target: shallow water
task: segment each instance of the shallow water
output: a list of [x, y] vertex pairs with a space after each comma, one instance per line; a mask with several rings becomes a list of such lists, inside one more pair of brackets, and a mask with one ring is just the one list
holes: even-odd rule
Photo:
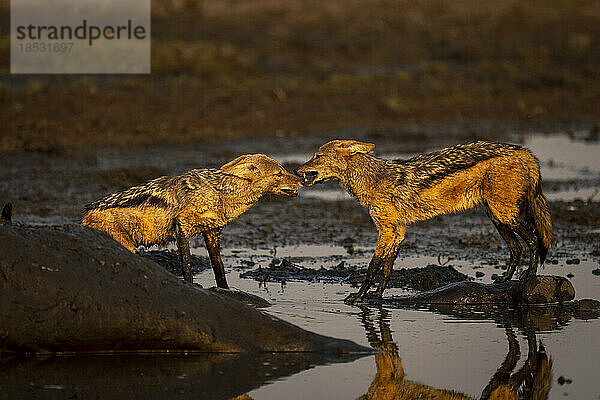
[[553, 135], [530, 135], [525, 138], [524, 145], [528, 148], [539, 158], [542, 168], [542, 173], [545, 179], [576, 179], [591, 176], [597, 177], [600, 173], [600, 142], [594, 141], [576, 140], [568, 136], [561, 134]]
[[[382, 329], [380, 318], [382, 313], [392, 335], [390, 343], [395, 343], [398, 349], [397, 354], [405, 373], [405, 379], [440, 389], [451, 389], [478, 398], [507, 355], [509, 343], [505, 328], [512, 326], [520, 347], [521, 357], [513, 373], [524, 365], [528, 350], [527, 332], [534, 331], [538, 342], [542, 342], [553, 362], [551, 399], [567, 397], [578, 399], [599, 398], [600, 386], [596, 378], [596, 367], [600, 354], [600, 347], [593, 345], [600, 336], [600, 319], [583, 320], [564, 315], [556, 316], [551, 312], [528, 322], [519, 321], [520, 312], [515, 312], [515, 320], [505, 320], [498, 316], [496, 320], [473, 309], [462, 315], [446, 315], [426, 310], [361, 308], [343, 304], [344, 297], [356, 290], [345, 284], [333, 284], [290, 281], [286, 283], [259, 283], [252, 280], [239, 278], [239, 270], [229, 269], [228, 280], [233, 287], [261, 296], [274, 304], [265, 311], [314, 332], [353, 340], [364, 345], [370, 345], [364, 323], [365, 311], [378, 332]], [[319, 366], [292, 376], [278, 379], [250, 392], [251, 397], [257, 399], [356, 398], [366, 393], [377, 373], [375, 355], [344, 364]], [[567, 266], [547, 265], [542, 273], [564, 275], [571, 272], [577, 298], [600, 298], [600, 278], [590, 272], [599, 265], [587, 259]], [[320, 258], [344, 254], [345, 248], [337, 246], [304, 246], [277, 249], [278, 256], [292, 254], [296, 263], [305, 267], [319, 268], [322, 264]], [[240, 258], [252, 258], [257, 264], [267, 265], [273, 255], [265, 250], [236, 249], [234, 255], [227, 255], [224, 259], [226, 265], [237, 266]], [[492, 266], [482, 266], [474, 271], [475, 263], [466, 261], [457, 266], [458, 270], [473, 277], [476, 270], [485, 272], [487, 276], [476, 280], [488, 282], [491, 274], [498, 271]], [[406, 257], [396, 262], [396, 268], [422, 266], [438, 261], [433, 257]], [[364, 251], [358, 255], [344, 255], [345, 259], [362, 265], [370, 259], [371, 251]], [[196, 276], [195, 281], [206, 286], [215, 285], [212, 271], [206, 271]], [[386, 296], [410, 293], [400, 289], [386, 290]], [[572, 383], [559, 385], [558, 377], [571, 379]], [[400, 380], [394, 385], [403, 385]]]
[[[593, 142], [581, 140], [575, 140], [565, 135], [558, 134], [545, 136], [537, 135], [531, 135], [526, 138], [524, 144], [539, 158], [543, 180], [568, 183], [567, 188], [547, 193], [548, 200], [557, 200], [570, 201], [578, 199], [588, 201], [600, 201], [600, 141]], [[592, 181], [590, 185], [581, 186], [577, 181]]]

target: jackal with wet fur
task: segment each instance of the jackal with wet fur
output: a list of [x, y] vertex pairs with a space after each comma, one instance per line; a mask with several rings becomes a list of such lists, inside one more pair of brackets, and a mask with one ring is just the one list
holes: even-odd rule
[[164, 245], [176, 241], [185, 281], [192, 282], [189, 242], [191, 236], [202, 233], [205, 241], [218, 287], [228, 288], [220, 252], [220, 234], [225, 225], [245, 212], [265, 194], [270, 193], [286, 196], [297, 196], [297, 190], [301, 185], [301, 180], [288, 172], [276, 161], [262, 154], [242, 155], [218, 169], [195, 169], [179, 176], [163, 176], [145, 183], [105, 197], [85, 207], [82, 225], [105, 231], [132, 252], [139, 246]]
[[529, 150], [517, 145], [501, 143], [479, 142], [451, 147], [399, 161], [383, 160], [370, 155], [375, 145], [352, 140], [334, 140], [320, 147], [312, 158], [295, 171], [302, 178], [305, 187], [331, 179], [338, 180], [341, 186], [367, 208], [379, 232], [375, 253], [369, 264], [366, 278], [358, 293], [352, 294], [346, 299], [349, 303], [362, 300], [373, 283], [378, 271], [382, 270], [381, 281], [373, 295], [380, 298], [390, 277], [392, 268], [408, 224], [430, 218], [437, 215], [460, 211], [483, 205], [488, 216], [509, 247], [510, 257], [506, 273], [499, 277], [496, 282], [510, 280], [520, 260], [522, 249], [518, 236], [524, 241], [530, 252], [530, 264], [521, 279], [536, 276], [538, 262], [543, 264], [552, 238], [552, 226], [549, 208], [541, 188], [541, 179], [538, 161]]

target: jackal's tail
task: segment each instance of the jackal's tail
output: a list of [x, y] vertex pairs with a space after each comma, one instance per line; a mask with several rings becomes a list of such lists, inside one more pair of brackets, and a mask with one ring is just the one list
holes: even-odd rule
[[540, 265], [544, 263], [552, 238], [552, 224], [550, 211], [548, 203], [541, 189], [541, 178], [537, 181], [535, 189], [530, 200], [536, 234], [538, 241], [538, 248], [540, 260]]

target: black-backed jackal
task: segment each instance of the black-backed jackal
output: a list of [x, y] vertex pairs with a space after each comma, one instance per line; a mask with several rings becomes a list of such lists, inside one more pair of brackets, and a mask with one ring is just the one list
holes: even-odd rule
[[139, 245], [150, 246], [156, 244], [163, 245], [175, 240], [178, 248], [185, 281], [192, 282], [190, 259], [189, 238], [196, 234], [203, 233], [218, 287], [228, 288], [220, 252], [220, 235], [224, 226], [246, 211], [266, 193], [288, 196], [296, 196], [301, 183], [299, 178], [289, 173], [276, 161], [262, 154], [242, 155], [218, 169], [195, 169], [179, 176], [163, 176], [148, 182], [108, 196], [86, 206], [82, 220], [83, 225], [95, 228], [106, 232], [132, 252]]
[[552, 226], [549, 208], [541, 189], [541, 180], [538, 162], [529, 150], [517, 145], [498, 143], [479, 142], [451, 147], [405, 160], [391, 161], [375, 158], [369, 154], [376, 145], [352, 140], [334, 140], [320, 147], [312, 158], [295, 171], [307, 186], [330, 179], [337, 179], [341, 186], [367, 208], [379, 232], [375, 253], [369, 265], [366, 278], [359, 292], [348, 295], [347, 302], [360, 301], [367, 293], [378, 272], [382, 268], [381, 282], [373, 295], [380, 298], [390, 277], [392, 268], [408, 224], [442, 214], [469, 209], [481, 204], [496, 228], [509, 247], [510, 255], [507, 271], [497, 281], [510, 280], [520, 260], [522, 249], [518, 236], [529, 246], [530, 264], [522, 279], [535, 276], [538, 262], [543, 263], [552, 238]]

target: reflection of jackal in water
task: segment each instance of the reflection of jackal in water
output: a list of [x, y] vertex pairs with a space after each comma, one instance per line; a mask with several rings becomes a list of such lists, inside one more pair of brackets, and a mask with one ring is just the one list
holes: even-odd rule
[[503, 281], [511, 278], [520, 260], [522, 248], [517, 236], [521, 237], [529, 248], [530, 264], [522, 279], [535, 276], [538, 262], [543, 263], [552, 238], [552, 224], [548, 205], [541, 189], [541, 179], [537, 160], [528, 150], [517, 145], [481, 142], [457, 146], [399, 161], [382, 160], [369, 155], [375, 145], [351, 140], [334, 140], [320, 147], [312, 158], [295, 172], [302, 177], [306, 186], [330, 179], [337, 179], [342, 187], [366, 207], [379, 231], [379, 236], [374, 256], [370, 263], [365, 281], [358, 293], [352, 294], [347, 298], [348, 302], [360, 301], [373, 283], [379, 269], [382, 269], [381, 283], [374, 295], [380, 298], [390, 277], [393, 265], [408, 224], [442, 214], [469, 209], [481, 204], [510, 249], [510, 259], [507, 272], [497, 280]]
[[527, 332], [528, 350], [527, 359], [520, 369], [511, 375], [519, 360], [520, 354], [519, 344], [512, 330], [507, 328], [506, 333], [509, 344], [509, 350], [504, 361], [482, 392], [481, 400], [505, 400], [514, 399], [543, 400], [547, 399], [551, 388], [552, 376], [552, 360], [548, 357], [542, 344], [538, 346], [534, 332]]
[[289, 173], [276, 161], [262, 154], [241, 156], [217, 169], [195, 169], [179, 176], [163, 176], [143, 184], [105, 197], [87, 206], [82, 221], [83, 225], [105, 231], [132, 252], [139, 245], [151, 246], [155, 244], [164, 245], [176, 239], [185, 280], [191, 282], [192, 278], [190, 261], [189, 238], [198, 233], [203, 233], [218, 287], [228, 288], [220, 253], [220, 234], [224, 226], [246, 211], [266, 193], [271, 193], [288, 196], [296, 196], [301, 180]]
[[[361, 307], [362, 311], [361, 319], [371, 346], [383, 352], [375, 355], [377, 372], [366, 394], [360, 397], [361, 400], [407, 400], [420, 399], [443, 400], [473, 400], [473, 398], [458, 392], [450, 390], [438, 389], [405, 379], [404, 369], [396, 345], [393, 341], [390, 328], [386, 321], [387, 317], [387, 309], [379, 308], [379, 336], [370, 316], [370, 310], [366, 307]], [[528, 334], [528, 353], [527, 358], [522, 368], [511, 375], [520, 357], [519, 343], [511, 329], [506, 329], [507, 338], [509, 343], [509, 350], [505, 359], [482, 392], [480, 400], [517, 400], [517, 398], [535, 400], [544, 400], [548, 398], [552, 378], [551, 374], [552, 362], [547, 356], [542, 345], [538, 349], [534, 333]]]

